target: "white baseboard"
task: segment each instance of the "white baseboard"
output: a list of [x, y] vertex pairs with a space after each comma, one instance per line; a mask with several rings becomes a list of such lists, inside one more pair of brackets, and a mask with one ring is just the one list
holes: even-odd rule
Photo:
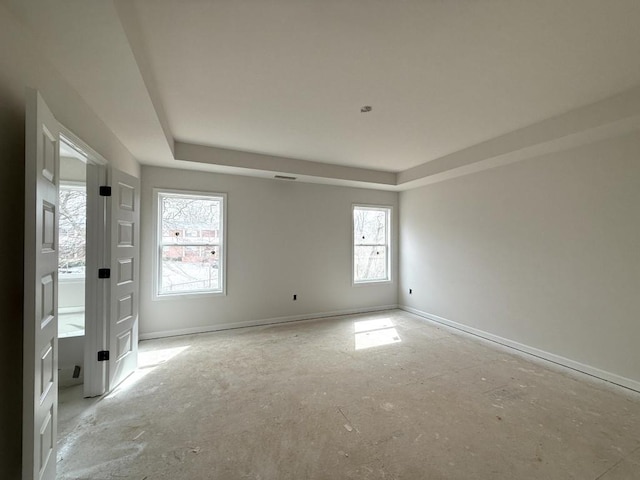
[[588, 375], [635, 391], [640, 393], [640, 382], [588, 365], [533, 347], [508, 339], [493, 334], [485, 331], [462, 324], [401, 304], [398, 308], [414, 314], [428, 321], [449, 327], [463, 332], [504, 346], [518, 351]]
[[314, 320], [330, 317], [397, 309], [398, 305], [391, 305], [377, 306], [326, 312], [297, 315], [292, 316], [278, 317], [240, 322], [226, 323], [221, 324], [180, 329], [152, 332], [140, 333], [139, 340], [145, 340], [175, 336], [203, 333], [232, 329], [268, 325], [295, 322]]

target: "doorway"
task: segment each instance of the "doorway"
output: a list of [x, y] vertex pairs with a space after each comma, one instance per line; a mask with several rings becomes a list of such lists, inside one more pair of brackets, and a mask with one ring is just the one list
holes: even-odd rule
[[96, 276], [92, 275], [105, 260], [105, 228], [106, 212], [104, 201], [99, 194], [99, 186], [106, 182], [106, 162], [70, 132], [66, 131], [60, 135], [59, 149], [58, 226], [58, 295], [58, 414], [57, 419], [58, 439], [68, 435], [104, 391], [103, 373], [100, 368], [95, 366], [90, 352], [96, 350], [95, 339], [105, 330], [104, 299]]
[[58, 322], [58, 383], [60, 389], [76, 386], [73, 396], [90, 397], [102, 395], [106, 387], [104, 362], [98, 363], [94, 353], [103, 349], [107, 331], [107, 308], [109, 292], [97, 277], [98, 269], [109, 263], [107, 236], [109, 232], [107, 225], [108, 211], [105, 197], [100, 194], [101, 186], [107, 184], [107, 161], [69, 131], [62, 127], [59, 144], [60, 166], [58, 196], [58, 243], [59, 247], [57, 304]]
[[58, 372], [60, 388], [66, 388], [84, 383], [84, 365], [86, 306], [87, 214], [87, 169], [88, 157], [86, 153], [62, 136], [60, 144], [59, 224], [58, 233], [59, 254], [58, 259], [58, 318], [59, 358]]

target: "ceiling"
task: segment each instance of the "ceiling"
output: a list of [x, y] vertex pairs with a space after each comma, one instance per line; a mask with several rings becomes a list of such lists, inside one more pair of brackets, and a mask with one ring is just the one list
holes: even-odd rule
[[[636, 0], [541, 0], [533, 2], [506, 0], [469, 1], [383, 0], [217, 0], [67, 0], [63, 1], [3, 0], [15, 15], [41, 39], [45, 54], [141, 163], [270, 176], [275, 172], [293, 174], [309, 181], [344, 181], [391, 189], [415, 185], [422, 179], [502, 157], [506, 163], [553, 145], [565, 145], [594, 138], [594, 128], [609, 135], [640, 126], [640, 3]], [[613, 108], [630, 104], [634, 107], [614, 114]], [[373, 107], [367, 114], [359, 110], [366, 105]]]

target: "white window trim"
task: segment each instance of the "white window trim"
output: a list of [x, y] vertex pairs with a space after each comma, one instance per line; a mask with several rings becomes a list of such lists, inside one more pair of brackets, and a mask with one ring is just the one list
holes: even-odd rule
[[[389, 205], [365, 204], [352, 204], [350, 219], [351, 225], [351, 234], [350, 238], [351, 248], [351, 274], [352, 286], [356, 287], [374, 285], [390, 284], [393, 282], [392, 271], [393, 248], [392, 237], [393, 206]], [[366, 280], [356, 281], [355, 274], [355, 237], [354, 212], [356, 208], [378, 210], [383, 209], [387, 211], [387, 260], [387, 278], [380, 280]]]
[[86, 191], [86, 182], [69, 180], [60, 180], [59, 186], [64, 187], [71, 189], [84, 190]]
[[[227, 194], [225, 193], [163, 188], [153, 188], [153, 220], [155, 224], [153, 243], [154, 247], [152, 254], [153, 255], [152, 270], [153, 277], [152, 284], [152, 299], [155, 301], [161, 301], [181, 299], [226, 296], [227, 292], [227, 207]], [[223, 199], [221, 216], [222, 234], [222, 257], [220, 261], [222, 265], [222, 269], [221, 281], [222, 285], [220, 291], [200, 291], [160, 294], [160, 276], [159, 278], [161, 255], [160, 251], [161, 246], [159, 241], [161, 237], [161, 224], [159, 216], [159, 194], [163, 193], [209, 197], [219, 197]]]

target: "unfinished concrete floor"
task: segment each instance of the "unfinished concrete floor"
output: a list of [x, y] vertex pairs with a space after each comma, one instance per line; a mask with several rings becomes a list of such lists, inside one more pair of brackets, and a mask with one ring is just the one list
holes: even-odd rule
[[[640, 395], [564, 371], [427, 323], [401, 310], [339, 317], [312, 322], [253, 328], [141, 342], [141, 370], [115, 393], [97, 402], [88, 400], [84, 413], [60, 415], [76, 423], [61, 427], [58, 469], [60, 479], [377, 479], [556, 479], [619, 480], [640, 479]], [[83, 402], [70, 402], [76, 410]]]

